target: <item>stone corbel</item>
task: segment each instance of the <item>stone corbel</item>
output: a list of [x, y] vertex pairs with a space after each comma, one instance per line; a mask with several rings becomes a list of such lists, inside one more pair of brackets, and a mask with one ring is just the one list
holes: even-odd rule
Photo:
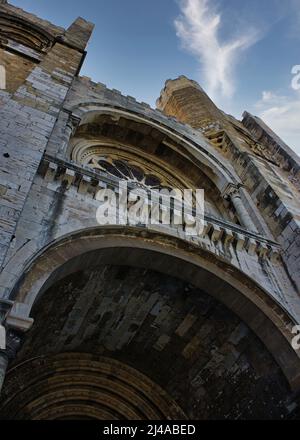
[[74, 170], [67, 168], [64, 173], [62, 177], [62, 181], [65, 183], [66, 187], [66, 189], [69, 189], [73, 183], [75, 179], [75, 174]]
[[224, 244], [227, 249], [234, 240], [234, 236], [232, 231], [231, 230], [226, 228], [224, 231]]
[[47, 169], [47, 170], [45, 173], [44, 178], [46, 182], [53, 182], [55, 178], [56, 174], [58, 170], [58, 168], [57, 164], [51, 163], [49, 163]]

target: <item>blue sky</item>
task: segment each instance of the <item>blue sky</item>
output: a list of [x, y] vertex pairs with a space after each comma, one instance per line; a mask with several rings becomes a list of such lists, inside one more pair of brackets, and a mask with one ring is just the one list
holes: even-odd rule
[[10, 0], [11, 3], [63, 27], [68, 27], [77, 16], [81, 16], [95, 23], [96, 27], [88, 48], [88, 55], [81, 73], [138, 99], [154, 106], [166, 79], [176, 77], [182, 74], [198, 81], [223, 110], [241, 119], [242, 111], [247, 110], [262, 117], [290, 146], [300, 154], [300, 91], [292, 88], [292, 68], [300, 64], [300, 0], [111, 0], [20, 0]]

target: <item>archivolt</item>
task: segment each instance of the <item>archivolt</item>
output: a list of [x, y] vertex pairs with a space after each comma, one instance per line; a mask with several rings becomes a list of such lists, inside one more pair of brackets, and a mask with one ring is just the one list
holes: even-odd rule
[[6, 12], [0, 12], [0, 40], [10, 38], [15, 41], [19, 43], [29, 47], [40, 52], [46, 52], [52, 45], [55, 39], [48, 33], [32, 22], [30, 25], [25, 20], [11, 15]]
[[116, 120], [123, 118], [140, 123], [158, 131], [180, 145], [181, 149], [180, 153], [184, 157], [192, 157], [204, 166], [203, 171], [207, 173], [207, 177], [212, 180], [219, 190], [222, 192], [229, 183], [240, 183], [240, 180], [233, 169], [229, 164], [224, 164], [224, 158], [222, 158], [208, 145], [206, 140], [197, 133], [199, 138], [197, 143], [187, 135], [175, 130], [167, 125], [167, 117], [164, 125], [161, 121], [150, 118], [145, 115], [122, 108], [113, 107], [100, 103], [78, 104], [72, 108], [72, 113], [81, 120], [79, 128], [87, 124], [95, 124], [101, 115], [109, 115]]
[[293, 320], [282, 307], [251, 279], [237, 269], [208, 251], [175, 238], [159, 233], [152, 232], [137, 228], [105, 227], [87, 230], [65, 237], [42, 250], [30, 263], [13, 291], [11, 296], [16, 302], [8, 319], [28, 319], [33, 305], [43, 293], [55, 282], [76, 271], [108, 264], [126, 265], [151, 269], [180, 278], [204, 290], [221, 302], [238, 315], [259, 337], [280, 365], [291, 386], [297, 389], [300, 385], [300, 358], [291, 346]]
[[[75, 419], [122, 420], [126, 419], [133, 420], [179, 420], [186, 419], [185, 415], [176, 403], [169, 397], [167, 393], [151, 380], [140, 372], [116, 360], [84, 353], [67, 353], [58, 355], [35, 358], [20, 364], [7, 373], [5, 392], [9, 398], [2, 397], [1, 418], [17, 420], [23, 419], [36, 420]], [[20, 393], [19, 383], [24, 384]]]

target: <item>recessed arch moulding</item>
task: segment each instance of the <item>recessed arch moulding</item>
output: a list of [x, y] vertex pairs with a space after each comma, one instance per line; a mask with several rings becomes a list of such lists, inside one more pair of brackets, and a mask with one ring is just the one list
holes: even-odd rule
[[6, 322], [10, 327], [29, 328], [32, 324], [30, 313], [32, 307], [41, 295], [55, 282], [73, 272], [106, 264], [129, 265], [135, 267], [145, 267], [184, 279], [197, 287], [202, 288], [233, 311], [256, 333], [279, 364], [293, 389], [297, 389], [299, 385], [299, 356], [291, 346], [291, 328], [295, 323], [294, 319], [284, 311], [280, 304], [274, 300], [254, 281], [240, 271], [208, 251], [178, 239], [169, 237], [163, 234], [132, 228], [127, 229], [105, 228], [101, 230], [92, 230], [65, 237], [43, 250], [27, 269], [11, 294], [11, 299], [16, 302]]

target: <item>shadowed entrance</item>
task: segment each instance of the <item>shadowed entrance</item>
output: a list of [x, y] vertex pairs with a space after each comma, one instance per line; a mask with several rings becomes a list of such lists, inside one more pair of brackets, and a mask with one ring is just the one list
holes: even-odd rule
[[[288, 415], [287, 405], [289, 394], [289, 387], [279, 367], [263, 345], [247, 326], [233, 313], [203, 290], [177, 278], [150, 270], [123, 266], [102, 265], [94, 269], [79, 271], [60, 280], [44, 293], [36, 303], [32, 311], [35, 324], [26, 336], [24, 345], [8, 374], [3, 393], [1, 414], [10, 418], [44, 418], [79, 417], [128, 419], [183, 418], [179, 406], [190, 419], [258, 418], [280, 418]], [[165, 405], [166, 399], [174, 403]]]

